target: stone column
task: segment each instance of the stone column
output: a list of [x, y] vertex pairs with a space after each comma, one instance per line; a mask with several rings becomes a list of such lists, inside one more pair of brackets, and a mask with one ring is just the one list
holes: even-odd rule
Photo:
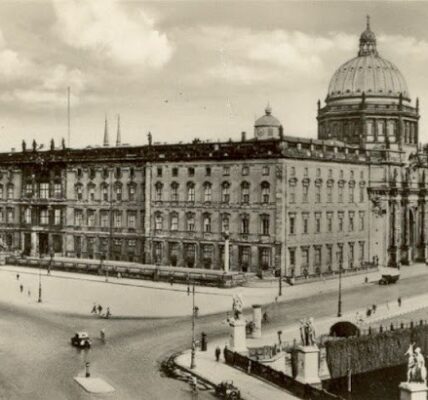
[[229, 272], [230, 268], [230, 241], [228, 237], [225, 239], [224, 250], [224, 270], [225, 272]]
[[296, 380], [305, 384], [309, 384], [313, 385], [322, 383], [319, 376], [319, 348], [315, 345], [313, 346], [299, 346], [297, 350], [297, 361], [298, 369], [297, 373]]
[[261, 305], [256, 304], [252, 306], [253, 310], [253, 320], [254, 326], [252, 334], [253, 339], [254, 338], [260, 338], [261, 336], [262, 320], [262, 316]]
[[427, 385], [423, 383], [409, 382], [411, 383], [406, 382], [402, 382], [399, 386], [400, 392], [400, 400], [427, 400], [427, 394], [428, 390]]
[[239, 319], [232, 319], [230, 323], [232, 330], [231, 343], [230, 343], [232, 351], [237, 352], [243, 352], [247, 351], [246, 340], [246, 325], [245, 320]]

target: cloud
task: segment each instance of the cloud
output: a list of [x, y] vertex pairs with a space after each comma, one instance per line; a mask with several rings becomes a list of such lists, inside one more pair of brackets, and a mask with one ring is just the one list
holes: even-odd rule
[[57, 19], [55, 30], [63, 41], [70, 46], [91, 52], [94, 56], [112, 61], [122, 65], [128, 65], [147, 66], [155, 68], [163, 67], [170, 59], [173, 51], [172, 46], [166, 35], [155, 29], [154, 22], [142, 11], [131, 17], [119, 3], [112, 0], [89, 0], [84, 2], [78, 1], [55, 1], [54, 6]]

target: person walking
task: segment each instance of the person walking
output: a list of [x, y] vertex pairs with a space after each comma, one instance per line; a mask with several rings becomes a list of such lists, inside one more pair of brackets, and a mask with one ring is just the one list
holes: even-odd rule
[[401, 307], [402, 301], [401, 297], [398, 297], [397, 302], [399, 307]]
[[16, 279], [19, 280], [20, 276], [19, 274], [16, 274]]
[[101, 315], [103, 308], [100, 304], [99, 304], [97, 308], [99, 316], [100, 315]]
[[111, 314], [110, 309], [108, 306], [106, 312], [106, 317], [107, 319], [110, 318]]
[[215, 350], [215, 353], [216, 361], [219, 362], [221, 353], [221, 350], [219, 346], [217, 346]]
[[92, 311], [91, 309], [91, 314], [96, 314], [97, 312], [97, 306], [95, 302], [93, 305]]
[[194, 308], [194, 312], [195, 318], [198, 318], [199, 308], [200, 307], [196, 306]]
[[223, 350], [223, 355], [225, 363], [226, 361], [226, 354], [228, 349], [227, 344], [226, 344]]
[[24, 288], [22, 284], [20, 286], [20, 292], [22, 293]]

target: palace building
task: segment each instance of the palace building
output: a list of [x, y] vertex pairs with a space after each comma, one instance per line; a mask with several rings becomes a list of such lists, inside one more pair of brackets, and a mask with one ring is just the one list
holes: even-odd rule
[[53, 142], [49, 151], [39, 151], [35, 142], [30, 150], [23, 144], [22, 152], [0, 153], [0, 234], [7, 249], [29, 255], [54, 253], [63, 256], [120, 260], [187, 267], [223, 269], [226, 235], [230, 236], [230, 269], [252, 272], [281, 270], [284, 276], [307, 276], [336, 271], [340, 268], [352, 269], [377, 259], [380, 265], [395, 266], [426, 259], [428, 242], [427, 152], [419, 146], [419, 102], [412, 100], [405, 79], [395, 65], [381, 57], [368, 21], [366, 30], [361, 34], [357, 56], [340, 66], [331, 79], [324, 105], [318, 102], [318, 139], [310, 139], [287, 136], [282, 124], [274, 115], [270, 105], [255, 123], [253, 138], [241, 133], [240, 140], [214, 143], [197, 140], [186, 144], [156, 144], [149, 133], [147, 146], [122, 146], [119, 124], [116, 145], [110, 148], [106, 124], [103, 147], [81, 149], [56, 148]]

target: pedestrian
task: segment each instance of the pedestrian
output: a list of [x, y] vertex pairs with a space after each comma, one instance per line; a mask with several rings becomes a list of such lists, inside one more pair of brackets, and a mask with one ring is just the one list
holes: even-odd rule
[[108, 319], [111, 315], [111, 313], [109, 307], [107, 307], [106, 314], [106, 318]]
[[92, 311], [91, 309], [91, 314], [96, 314], [97, 312], [97, 306], [95, 302], [93, 305]]
[[219, 362], [221, 353], [221, 351], [220, 347], [217, 346], [215, 350], [215, 353], [216, 361]]
[[190, 293], [190, 285], [188, 285], [187, 288], [187, 294], [189, 297]]
[[199, 307], [197, 306], [194, 307], [194, 312], [195, 318], [198, 318]]
[[16, 279], [19, 280], [20, 276], [19, 274], [20, 273], [16, 274]]
[[223, 350], [223, 356], [226, 363], [226, 357], [227, 351], [228, 349], [227, 344], [226, 344]]
[[101, 315], [103, 308], [100, 304], [99, 304], [97, 308], [98, 310], [99, 315]]
[[170, 285], [173, 286], [174, 282], [174, 278], [171, 274], [169, 281], [170, 279]]
[[20, 286], [20, 292], [22, 293], [24, 288], [22, 284]]
[[398, 306], [401, 307], [402, 301], [401, 297], [398, 297], [397, 302], [398, 302]]
[[100, 338], [103, 343], [107, 342], [106, 341], [106, 337], [105, 330], [104, 328], [100, 330]]
[[264, 323], [268, 323], [269, 319], [268, 314], [266, 311], [263, 313], [263, 321]]
[[366, 316], [369, 317], [371, 316], [371, 312], [372, 312], [371, 308], [368, 308], [366, 312]]
[[372, 307], [373, 315], [375, 313], [377, 308], [376, 304], [373, 304]]

